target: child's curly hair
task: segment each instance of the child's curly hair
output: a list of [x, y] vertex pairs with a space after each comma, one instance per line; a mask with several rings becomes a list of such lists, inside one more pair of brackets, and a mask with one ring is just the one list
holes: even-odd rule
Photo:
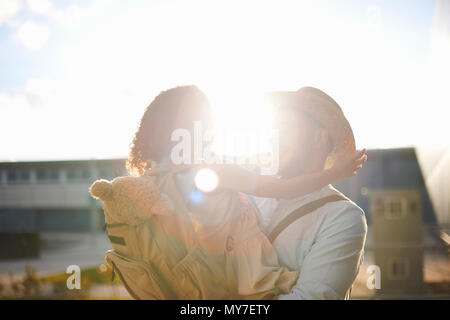
[[161, 92], [151, 103], [146, 109], [142, 117], [137, 131], [130, 146], [129, 158], [126, 163], [126, 168], [130, 175], [139, 176], [143, 175], [146, 170], [151, 167], [151, 161], [159, 161], [170, 154], [172, 144], [171, 135], [174, 130], [178, 128], [188, 129], [192, 137], [193, 127], [193, 121], [198, 120], [204, 121], [209, 124], [211, 120], [210, 102], [204, 93], [194, 85], [177, 87]]

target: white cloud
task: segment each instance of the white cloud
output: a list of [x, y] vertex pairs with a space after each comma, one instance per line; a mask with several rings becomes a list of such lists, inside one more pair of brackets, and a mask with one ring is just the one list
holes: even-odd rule
[[24, 111], [45, 105], [45, 103], [49, 101], [52, 93], [48, 88], [46, 91], [42, 84], [40, 79], [32, 79], [28, 81], [25, 89], [6, 92], [0, 92], [0, 109], [4, 110], [7, 109], [22, 110]]
[[44, 159], [55, 158], [59, 159], [97, 157], [122, 157], [126, 156], [137, 122], [146, 104], [146, 98], [131, 96], [125, 93], [92, 87], [83, 84], [83, 79], [63, 80], [44, 77], [43, 78], [29, 78], [23, 89], [6, 92], [0, 92], [0, 117], [3, 121], [0, 127], [0, 136], [6, 139], [0, 139], [0, 158], [31, 159]]
[[20, 0], [1, 0], [0, 3], [0, 25], [1, 25], [8, 22], [21, 10], [22, 6], [22, 1]]
[[51, 15], [53, 19], [59, 23], [69, 25], [75, 25], [81, 22], [82, 17], [89, 12], [89, 8], [81, 8], [75, 5], [70, 5], [67, 9], [63, 10], [57, 10], [53, 11]]
[[41, 49], [47, 41], [49, 36], [49, 29], [45, 26], [34, 22], [30, 20], [20, 26], [14, 35], [15, 39], [23, 45], [29, 50], [33, 51]]
[[8, 108], [23, 109], [29, 108], [30, 104], [25, 94], [11, 93], [0, 93], [0, 108], [4, 108], [4, 109]]
[[103, 8], [109, 4], [107, 1], [99, 0], [92, 1], [89, 6], [80, 6], [76, 4], [71, 4], [63, 9], [59, 9], [55, 8], [49, 0], [28, 0], [28, 8], [33, 12], [40, 14], [49, 18], [53, 20], [62, 25], [71, 26], [75, 26], [79, 25], [84, 18], [90, 15], [96, 15], [100, 14], [103, 10]]
[[51, 2], [48, 0], [27, 0], [27, 5], [29, 9], [33, 12], [40, 14], [46, 14], [52, 11], [53, 7]]

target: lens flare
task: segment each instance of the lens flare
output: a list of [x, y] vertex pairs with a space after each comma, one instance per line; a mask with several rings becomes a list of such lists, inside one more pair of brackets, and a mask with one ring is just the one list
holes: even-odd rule
[[198, 189], [204, 192], [208, 192], [212, 191], [217, 188], [219, 180], [218, 181], [218, 177], [216, 174], [213, 170], [206, 168], [204, 168], [199, 170], [196, 174], [195, 179], [195, 184]]

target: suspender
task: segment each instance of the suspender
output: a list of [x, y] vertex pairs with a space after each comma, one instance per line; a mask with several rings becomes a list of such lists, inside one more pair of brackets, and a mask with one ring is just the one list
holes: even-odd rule
[[283, 219], [270, 233], [268, 236], [268, 238], [272, 244], [277, 237], [277, 236], [292, 223], [301, 217], [316, 210], [326, 204], [326, 203], [343, 200], [350, 200], [342, 195], [336, 194], [334, 195], [328, 196], [311, 202], [306, 204], [295, 210]]

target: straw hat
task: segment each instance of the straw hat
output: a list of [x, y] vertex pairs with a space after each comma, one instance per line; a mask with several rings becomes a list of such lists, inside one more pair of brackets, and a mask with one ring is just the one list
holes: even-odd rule
[[322, 124], [327, 129], [331, 136], [334, 148], [326, 160], [325, 168], [331, 167], [335, 159], [339, 156], [353, 154], [356, 150], [354, 136], [350, 125], [338, 104], [329, 96], [321, 90], [311, 87], [304, 87], [296, 91], [276, 91], [268, 93], [268, 97], [272, 104], [277, 107], [292, 106], [297, 108], [311, 116]]

